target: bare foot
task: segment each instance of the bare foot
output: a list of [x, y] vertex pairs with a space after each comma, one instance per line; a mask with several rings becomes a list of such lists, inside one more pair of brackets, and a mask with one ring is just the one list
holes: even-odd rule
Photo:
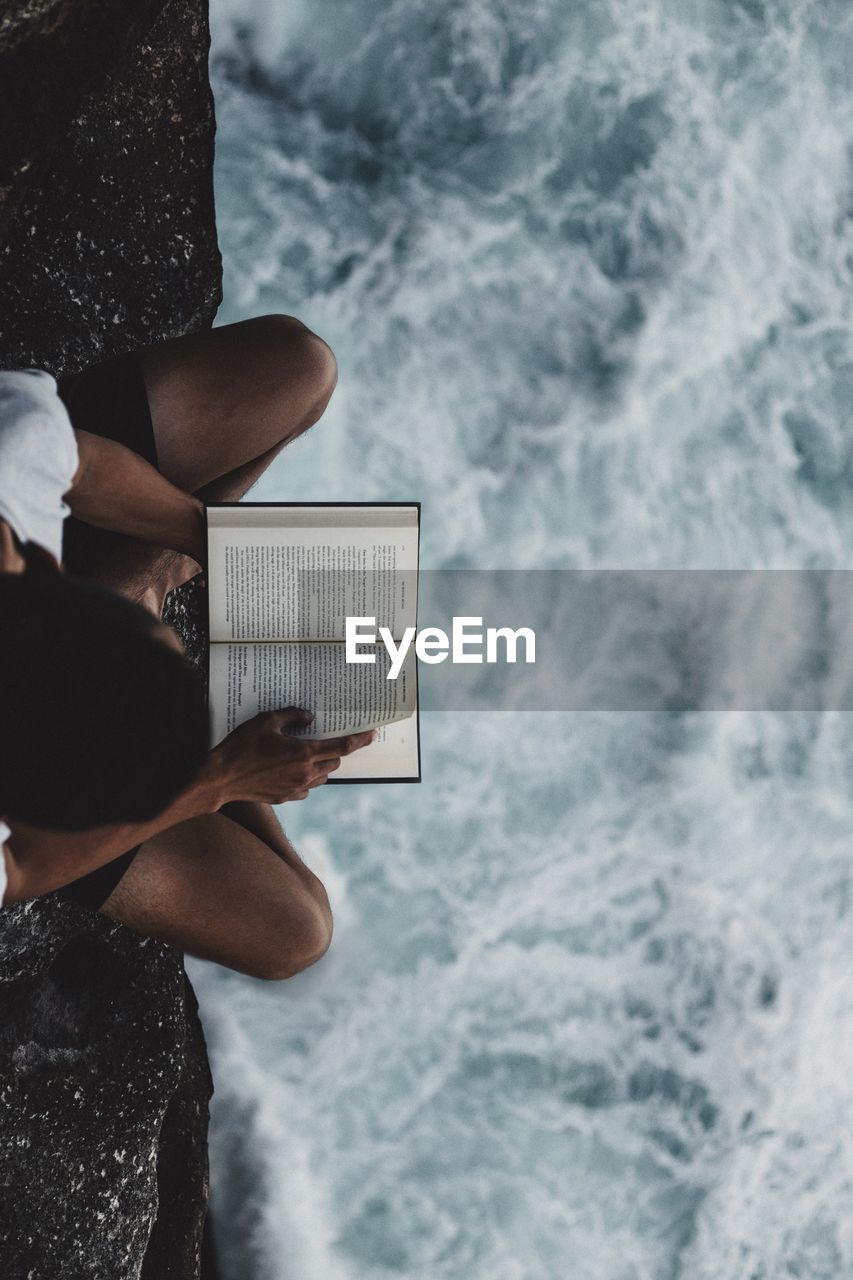
[[202, 572], [201, 566], [191, 557], [167, 550], [151, 568], [150, 575], [147, 582], [137, 584], [141, 589], [138, 599], [140, 604], [151, 612], [160, 620], [166, 597], [171, 591], [187, 583]]
[[98, 580], [104, 585], [141, 605], [160, 619], [165, 598], [172, 590], [197, 576], [202, 568], [191, 557], [169, 550], [135, 543], [117, 552], [108, 564], [99, 571]]

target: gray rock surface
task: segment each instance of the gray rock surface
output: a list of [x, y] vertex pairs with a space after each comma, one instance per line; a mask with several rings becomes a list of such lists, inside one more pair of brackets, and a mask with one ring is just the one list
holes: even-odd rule
[[179, 953], [54, 894], [4, 910], [0, 932], [0, 1256], [5, 1280], [194, 1280], [198, 1272], [207, 1185], [206, 1132], [210, 1081], [200, 1026]]
[[201, 574], [183, 586], [172, 591], [166, 598], [162, 620], [174, 628], [181, 639], [188, 657], [206, 687], [208, 668], [209, 647], [207, 593]]
[[[215, 233], [212, 178], [214, 115], [207, 74], [208, 34], [205, 0], [13, 0], [0, 13], [0, 367], [38, 366], [60, 374], [210, 324], [220, 299], [221, 268]], [[0, 1275], [13, 1280], [197, 1280], [207, 1196], [207, 1122], [210, 1079], [202, 1031], [180, 953], [55, 894], [0, 911]]]
[[0, 367], [39, 366], [58, 374], [211, 324], [221, 297], [221, 268], [214, 218], [212, 167], [215, 121], [207, 68], [209, 40], [206, 0], [14, 0], [0, 18]]
[[[207, 1153], [208, 1105], [212, 1087], [203, 1032], [180, 952], [111, 922], [99, 913], [54, 894], [0, 911], [0, 1275], [12, 1280], [198, 1280], [208, 1193]], [[206, 671], [206, 591], [197, 579], [169, 596], [168, 620], [181, 636], [202, 679]], [[203, 1276], [215, 1280], [209, 1238]]]

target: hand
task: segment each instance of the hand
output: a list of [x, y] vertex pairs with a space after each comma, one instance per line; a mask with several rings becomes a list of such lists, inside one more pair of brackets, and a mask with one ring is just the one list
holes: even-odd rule
[[280, 711], [263, 713], [234, 730], [210, 755], [206, 769], [207, 777], [222, 797], [219, 805], [239, 800], [273, 804], [305, 799], [310, 790], [325, 783], [330, 773], [339, 767], [342, 757], [370, 744], [377, 736], [374, 730], [326, 740], [315, 740], [291, 736], [286, 730], [306, 728], [313, 718], [309, 712], [293, 707]]

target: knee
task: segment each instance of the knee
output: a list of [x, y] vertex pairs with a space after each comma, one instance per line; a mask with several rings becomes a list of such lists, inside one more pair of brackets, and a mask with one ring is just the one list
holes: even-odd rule
[[304, 372], [304, 379], [316, 401], [326, 404], [334, 391], [338, 377], [338, 368], [335, 356], [330, 346], [320, 337], [297, 320], [298, 329], [294, 334], [293, 340], [297, 346], [300, 366]]
[[288, 397], [297, 396], [309, 415], [314, 409], [318, 418], [325, 408], [336, 386], [338, 373], [336, 358], [328, 344], [298, 319], [287, 315], [266, 315], [251, 322], [262, 334], [262, 344], [270, 357], [270, 367], [276, 370]]
[[274, 923], [267, 929], [262, 928], [255, 932], [250, 953], [244, 956], [240, 968], [250, 976], [267, 981], [284, 981], [307, 969], [322, 959], [331, 945], [333, 928], [331, 917], [310, 907], [305, 913], [303, 921], [295, 922], [291, 912], [278, 914], [272, 909], [269, 914]]

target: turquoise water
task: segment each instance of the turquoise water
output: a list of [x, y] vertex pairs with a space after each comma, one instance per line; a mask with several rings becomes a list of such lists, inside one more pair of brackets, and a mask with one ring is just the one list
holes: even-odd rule
[[[325, 420], [277, 461], [254, 495], [261, 498], [421, 498], [426, 568], [847, 567], [853, 522], [851, 487], [852, 12], [832, 0], [314, 0], [230, 0], [215, 7], [219, 222], [226, 264], [225, 320], [271, 310], [296, 313], [333, 344], [341, 382]], [[766, 1280], [783, 1276], [827, 1280], [853, 1274], [851, 1114], [853, 1033], [852, 726], [844, 714], [532, 714], [501, 712], [424, 717], [424, 786], [327, 790], [282, 813], [291, 838], [327, 881], [338, 921], [333, 951], [314, 971], [272, 988], [196, 965], [218, 1082], [213, 1145], [216, 1204], [229, 1280]], [[767, 662], [789, 661], [784, 635]]]

